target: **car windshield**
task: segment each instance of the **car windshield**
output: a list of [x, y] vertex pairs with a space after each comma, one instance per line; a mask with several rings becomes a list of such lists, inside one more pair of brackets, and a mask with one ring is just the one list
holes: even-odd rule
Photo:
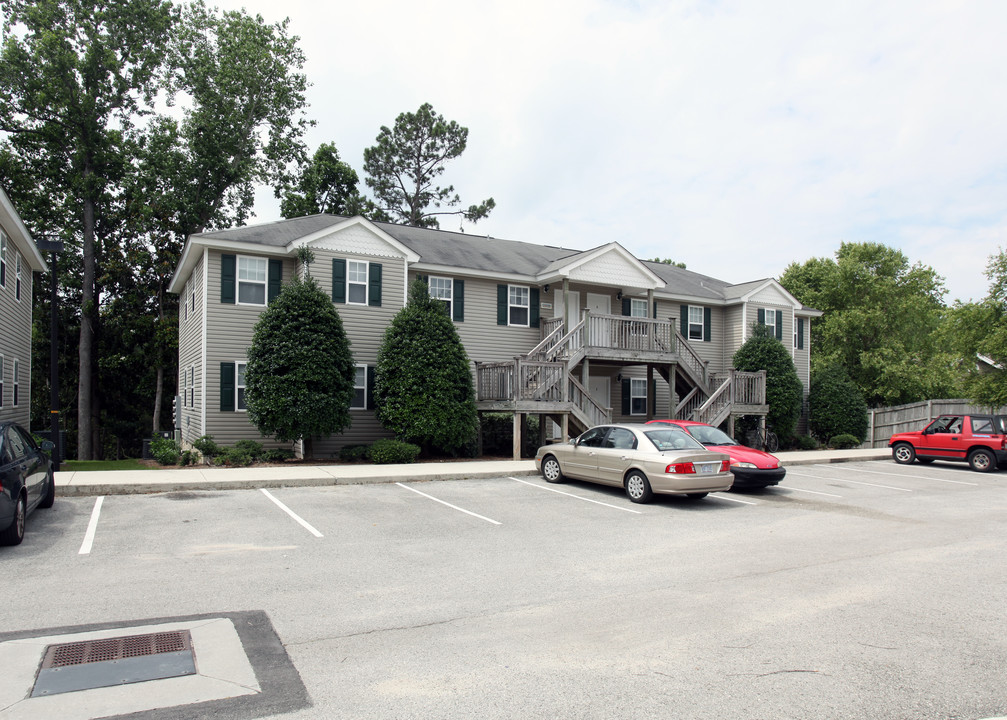
[[689, 433], [698, 440], [705, 445], [725, 445], [729, 446], [738, 444], [734, 439], [719, 429], [715, 427], [707, 425], [690, 425], [685, 427]]
[[703, 445], [687, 433], [677, 427], [662, 427], [653, 430], [649, 429], [643, 432], [659, 451], [682, 450], [701, 450], [705, 449]]

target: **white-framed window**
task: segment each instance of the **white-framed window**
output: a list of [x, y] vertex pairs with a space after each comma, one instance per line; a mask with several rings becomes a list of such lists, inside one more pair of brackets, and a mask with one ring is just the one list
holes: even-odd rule
[[8, 238], [6, 234], [0, 231], [0, 287], [6, 287], [7, 254]]
[[236, 399], [235, 408], [239, 411], [246, 411], [247, 409], [245, 398], [245, 381], [246, 363], [236, 363], [235, 382]]
[[793, 348], [796, 350], [798, 347], [798, 329], [799, 319], [795, 318], [793, 325], [794, 332], [793, 333]]
[[632, 298], [630, 305], [630, 317], [639, 317], [648, 318], [649, 316], [647, 299]]
[[701, 341], [705, 340], [704, 333], [704, 308], [700, 306], [689, 306], [688, 311], [688, 340], [694, 340]]
[[20, 302], [21, 299], [22, 277], [22, 257], [19, 251], [15, 253], [16, 261], [15, 292], [15, 299]]
[[354, 394], [350, 409], [362, 410], [366, 410], [367, 382], [367, 365], [355, 365]]
[[647, 380], [634, 378], [630, 380], [630, 415], [647, 415]]
[[770, 330], [773, 337], [777, 337], [777, 325], [779, 321], [779, 317], [780, 311], [768, 309], [764, 311], [765, 317], [765, 324]]
[[512, 326], [521, 326], [528, 327], [530, 323], [530, 292], [528, 287], [522, 286], [508, 286], [508, 324]]
[[0, 354], [0, 407], [3, 407], [4, 403], [4, 385], [5, 371], [4, 356]]
[[261, 258], [242, 256], [237, 256], [237, 304], [256, 305], [266, 305], [267, 289], [267, 280], [268, 262], [266, 258]]
[[189, 369], [188, 376], [188, 387], [189, 393], [188, 404], [190, 408], [194, 408], [194, 375], [195, 365], [191, 365]]
[[346, 296], [348, 304], [357, 304], [366, 305], [368, 302], [368, 277], [369, 263], [366, 261], [361, 261], [347, 260], [347, 281]]
[[449, 317], [453, 317], [453, 280], [450, 278], [431, 276], [428, 280], [429, 293], [430, 297], [440, 300], [444, 303]]
[[19, 402], [19, 360], [15, 358], [12, 362], [13, 378], [12, 376], [13, 400], [13, 406], [18, 408]]

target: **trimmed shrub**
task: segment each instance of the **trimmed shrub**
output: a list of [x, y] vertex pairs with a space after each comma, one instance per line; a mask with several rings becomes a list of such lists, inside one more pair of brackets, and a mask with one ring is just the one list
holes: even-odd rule
[[258, 460], [262, 458], [264, 453], [264, 449], [262, 444], [256, 441], [247, 439], [243, 439], [236, 442], [234, 450], [238, 452], [238, 453], [250, 455], [254, 460]]
[[261, 459], [266, 462], [283, 462], [294, 458], [295, 454], [292, 450], [284, 448], [278, 449], [268, 449], [263, 452]]
[[161, 465], [174, 465], [178, 463], [180, 455], [180, 449], [178, 445], [174, 440], [161, 437], [158, 437], [151, 440], [150, 447], [150, 451], [153, 458]]
[[803, 388], [790, 354], [780, 341], [773, 336], [765, 325], [753, 325], [751, 336], [734, 355], [733, 364], [738, 370], [749, 371], [766, 370], [766, 401], [770, 408], [766, 419], [771, 429], [777, 434], [781, 444], [787, 443], [793, 435], [800, 415], [803, 398]]
[[343, 461], [354, 462], [368, 459], [370, 447], [366, 445], [349, 445], [340, 449], [339, 454], [339, 459]]
[[819, 445], [818, 441], [814, 437], [807, 435], [800, 435], [795, 438], [796, 442], [795, 444], [798, 450], [813, 450], [818, 449]]
[[866, 438], [869, 422], [867, 404], [859, 388], [849, 377], [847, 372], [841, 365], [833, 364], [816, 371], [811, 379], [809, 391], [809, 428], [819, 438], [831, 438], [842, 435], [851, 435], [858, 439], [857, 446]]
[[372, 462], [376, 464], [390, 464], [413, 463], [420, 452], [420, 448], [416, 445], [399, 440], [387, 439], [381, 439], [370, 445], [369, 455]]
[[223, 448], [215, 443], [211, 435], [203, 435], [192, 443], [193, 447], [201, 454], [203, 458], [208, 459], [214, 458], [218, 456], [223, 452]]
[[188, 466], [193, 464], [197, 461], [198, 457], [197, 453], [190, 450], [186, 450], [181, 453], [179, 460], [179, 464], [183, 466]]
[[848, 449], [858, 447], [861, 445], [861, 441], [856, 436], [849, 434], [840, 434], [829, 439], [829, 446], [836, 449]]

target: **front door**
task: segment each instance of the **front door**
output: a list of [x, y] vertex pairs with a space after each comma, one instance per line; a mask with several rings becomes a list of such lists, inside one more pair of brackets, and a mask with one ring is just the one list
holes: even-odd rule
[[[565, 317], [565, 327], [564, 334], [568, 333], [573, 328], [580, 322], [580, 293], [572, 291], [568, 293], [569, 303], [569, 307], [564, 315], [564, 294], [562, 289], [556, 289], [554, 292], [554, 306], [553, 317]], [[581, 344], [580, 340], [580, 336], [571, 337], [570, 346], [571, 350], [579, 349]]]
[[[608, 320], [599, 319], [590, 323], [588, 338], [588, 343], [593, 346], [611, 347], [611, 328]], [[602, 294], [587, 293], [587, 308], [592, 316], [605, 315], [611, 315], [611, 296]]]
[[602, 407], [611, 408], [611, 378], [606, 375], [602, 376], [590, 376], [588, 383], [588, 390], [590, 395], [595, 402]]
[[933, 457], [955, 459], [965, 459], [964, 447], [962, 443], [962, 416], [944, 415], [931, 423], [926, 429], [920, 439], [920, 447], [917, 452], [920, 455]]

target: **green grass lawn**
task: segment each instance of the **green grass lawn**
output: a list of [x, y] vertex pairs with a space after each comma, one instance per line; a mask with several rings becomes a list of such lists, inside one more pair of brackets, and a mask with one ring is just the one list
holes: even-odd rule
[[108, 461], [65, 461], [60, 464], [60, 471], [104, 471], [127, 470], [140, 470], [151, 469], [136, 459], [124, 459], [126, 460]]

